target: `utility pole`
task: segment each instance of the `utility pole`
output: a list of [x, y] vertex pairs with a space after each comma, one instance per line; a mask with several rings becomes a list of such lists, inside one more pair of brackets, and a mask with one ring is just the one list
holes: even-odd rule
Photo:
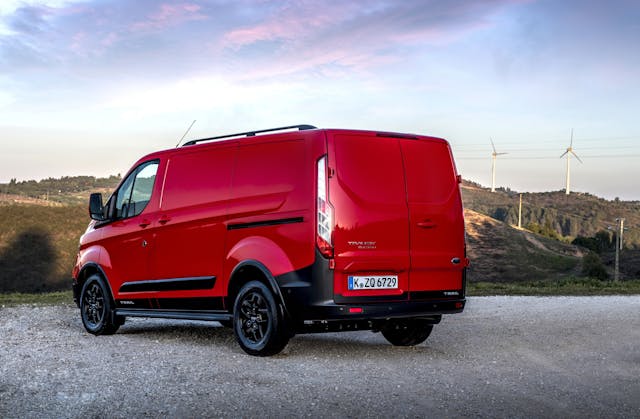
[[616, 244], [615, 251], [616, 249], [615, 258], [615, 262], [614, 281], [618, 282], [619, 278], [619, 263], [620, 251], [622, 250], [623, 242], [623, 238], [624, 224], [625, 218], [617, 218], [616, 220], [618, 224], [618, 231], [616, 235]]
[[522, 205], [522, 193], [520, 193], [519, 196], [519, 203], [518, 222], [518, 228], [521, 229], [522, 227], [521, 223]]

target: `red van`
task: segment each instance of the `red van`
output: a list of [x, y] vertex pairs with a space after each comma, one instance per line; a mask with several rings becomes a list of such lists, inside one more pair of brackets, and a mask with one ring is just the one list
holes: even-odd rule
[[397, 133], [316, 128], [307, 124], [189, 141], [180, 147], [147, 155], [134, 165], [104, 205], [101, 194], [91, 195], [89, 209], [92, 220], [82, 238], [73, 276], [73, 291], [85, 328], [94, 335], [113, 334], [127, 317], [139, 316], [218, 321], [233, 328], [238, 343], [248, 354], [264, 356], [278, 353], [296, 333], [366, 330], [379, 331], [393, 345], [415, 345], [424, 341], [444, 314], [461, 312], [465, 304], [465, 275], [467, 264], [463, 215], [458, 177], [449, 145], [444, 139]]

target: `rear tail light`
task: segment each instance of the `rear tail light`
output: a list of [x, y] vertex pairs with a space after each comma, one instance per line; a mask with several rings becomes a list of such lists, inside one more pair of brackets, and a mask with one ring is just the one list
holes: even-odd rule
[[319, 250], [325, 257], [329, 258], [333, 257], [332, 232], [333, 234], [333, 209], [328, 200], [328, 173], [326, 159], [326, 155], [317, 161], [317, 245]]

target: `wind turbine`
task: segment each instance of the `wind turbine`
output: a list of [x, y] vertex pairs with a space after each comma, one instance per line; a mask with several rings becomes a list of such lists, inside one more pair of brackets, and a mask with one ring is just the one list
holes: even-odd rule
[[492, 185], [491, 192], [495, 192], [495, 178], [496, 164], [496, 160], [498, 155], [504, 155], [509, 153], [499, 153], [497, 152], [494, 144], [491, 138], [490, 139], [493, 150], [492, 157]]
[[572, 147], [573, 139], [573, 129], [571, 129], [571, 135], [570, 146], [566, 150], [560, 157], [561, 158], [566, 155], [567, 160], [566, 179], [566, 195], [570, 195], [570, 165], [571, 155], [575, 156], [577, 160], [581, 163], [583, 163], [579, 156], [574, 152]]

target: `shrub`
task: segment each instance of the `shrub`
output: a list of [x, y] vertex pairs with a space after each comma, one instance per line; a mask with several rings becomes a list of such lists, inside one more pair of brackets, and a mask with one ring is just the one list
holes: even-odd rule
[[593, 252], [588, 252], [583, 258], [583, 263], [582, 274], [588, 277], [592, 278], [596, 278], [602, 280], [606, 280], [610, 277], [600, 257], [597, 253]]

